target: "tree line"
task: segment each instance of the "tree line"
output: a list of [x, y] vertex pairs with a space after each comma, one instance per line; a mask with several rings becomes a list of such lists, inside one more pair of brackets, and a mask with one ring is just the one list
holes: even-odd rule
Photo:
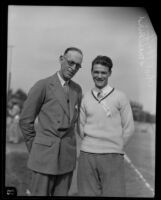
[[139, 102], [130, 101], [130, 104], [132, 109], [134, 121], [143, 122], [151, 123], [155, 123], [156, 120], [155, 115], [152, 114], [148, 112], [143, 110], [143, 108], [142, 104], [138, 103]]

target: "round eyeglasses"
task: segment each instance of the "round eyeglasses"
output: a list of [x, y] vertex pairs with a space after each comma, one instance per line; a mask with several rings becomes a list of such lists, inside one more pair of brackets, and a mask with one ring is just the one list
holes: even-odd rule
[[81, 64], [75, 62], [71, 60], [69, 60], [65, 57], [64, 57], [70, 67], [76, 66], [77, 69], [81, 68]]

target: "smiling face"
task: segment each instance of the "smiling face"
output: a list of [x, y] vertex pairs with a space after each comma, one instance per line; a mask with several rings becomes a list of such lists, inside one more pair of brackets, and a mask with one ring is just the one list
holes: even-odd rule
[[64, 55], [60, 57], [60, 62], [61, 66], [60, 73], [61, 77], [66, 81], [70, 80], [77, 72], [81, 67], [82, 60], [83, 58], [82, 54], [77, 51], [73, 50], [68, 51], [65, 55]]
[[100, 64], [94, 64], [93, 66], [92, 73], [91, 71], [93, 79], [96, 87], [100, 89], [104, 88], [108, 83], [108, 79], [111, 74], [111, 72], [108, 67]]

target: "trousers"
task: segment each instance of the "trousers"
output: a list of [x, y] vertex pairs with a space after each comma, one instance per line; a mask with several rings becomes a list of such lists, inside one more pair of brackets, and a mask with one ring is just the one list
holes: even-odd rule
[[89, 153], [81, 151], [80, 154], [78, 162], [77, 180], [78, 188], [78, 195], [81, 196], [96, 196], [117, 197], [125, 197], [125, 185], [124, 164], [124, 159], [123, 154], [111, 153], [99, 154], [93, 153]]
[[68, 196], [68, 191], [69, 191], [72, 179], [73, 171], [65, 174], [59, 175], [52, 175], [44, 174], [33, 171], [32, 172], [31, 190], [31, 196]]

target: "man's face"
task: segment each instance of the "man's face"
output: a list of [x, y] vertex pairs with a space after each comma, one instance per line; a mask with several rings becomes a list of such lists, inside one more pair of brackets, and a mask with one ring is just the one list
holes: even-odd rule
[[108, 79], [111, 74], [111, 71], [109, 71], [109, 68], [100, 64], [96, 64], [93, 66], [92, 75], [93, 79], [96, 87], [100, 89], [101, 89], [107, 85], [108, 83]]
[[73, 51], [68, 51], [68, 53], [63, 56], [62, 55], [60, 59], [61, 67], [60, 74], [65, 81], [69, 80], [74, 76], [81, 66], [82, 60], [83, 58], [81, 54], [77, 51], [71, 50]]

